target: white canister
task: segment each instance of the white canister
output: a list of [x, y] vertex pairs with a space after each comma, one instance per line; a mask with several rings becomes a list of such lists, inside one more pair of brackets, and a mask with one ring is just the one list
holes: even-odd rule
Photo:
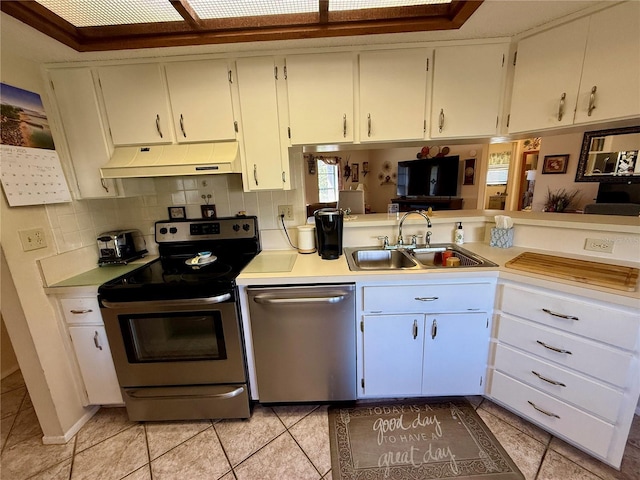
[[315, 240], [315, 225], [309, 224], [305, 224], [307, 225], [298, 226], [298, 252], [307, 254], [309, 253], [313, 253], [316, 251]]

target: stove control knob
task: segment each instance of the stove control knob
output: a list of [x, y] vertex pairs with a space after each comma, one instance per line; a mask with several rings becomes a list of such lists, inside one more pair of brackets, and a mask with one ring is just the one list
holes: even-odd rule
[[159, 233], [165, 235], [163, 234], [167, 234], [168, 231], [166, 227], [162, 227], [161, 229], [160, 227]]
[[176, 227], [171, 227], [169, 230], [171, 234], [176, 234], [178, 230], [177, 229]]
[[238, 232], [240, 229], [240, 225], [238, 224], [234, 224], [233, 226], [233, 230], [236, 232]]
[[245, 223], [244, 225], [243, 223], [243, 230], [248, 232], [250, 229], [250, 225]]

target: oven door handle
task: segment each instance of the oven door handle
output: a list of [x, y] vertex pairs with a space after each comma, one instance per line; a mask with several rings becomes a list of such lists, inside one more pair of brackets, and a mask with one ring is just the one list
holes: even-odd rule
[[175, 395], [167, 394], [162, 395], [140, 394], [138, 390], [127, 391], [127, 395], [133, 398], [140, 399], [167, 399], [190, 398], [213, 398], [224, 399], [236, 397], [244, 392], [244, 387], [238, 387], [228, 392], [211, 394], [195, 393], [191, 394], [177, 393]]
[[157, 300], [149, 301], [119, 302], [112, 302], [105, 300], [100, 301], [105, 308], [110, 308], [153, 307], [172, 307], [191, 306], [210, 305], [225, 302], [231, 298], [231, 293], [226, 293], [218, 296], [204, 298], [182, 299]]

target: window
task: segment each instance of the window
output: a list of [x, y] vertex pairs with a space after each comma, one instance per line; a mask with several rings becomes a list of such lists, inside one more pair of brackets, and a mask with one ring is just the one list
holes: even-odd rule
[[338, 178], [338, 165], [330, 165], [319, 159], [317, 161], [317, 173], [319, 197], [319, 203], [337, 202], [339, 185]]

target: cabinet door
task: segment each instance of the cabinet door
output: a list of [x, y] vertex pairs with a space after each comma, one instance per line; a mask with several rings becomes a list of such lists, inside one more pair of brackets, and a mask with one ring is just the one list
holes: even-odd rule
[[576, 123], [596, 122], [640, 115], [640, 42], [637, 35], [640, 30], [640, 2], [632, 1], [599, 12], [591, 16], [578, 102], [575, 118]]
[[363, 324], [364, 393], [368, 396], [386, 396], [390, 397], [406, 395], [417, 395], [421, 394], [424, 332], [424, 315], [396, 315], [364, 316]]
[[105, 330], [103, 326], [75, 326], [68, 329], [70, 334], [90, 404], [96, 405], [113, 404], [119, 404], [123, 402]]
[[517, 55], [508, 129], [510, 133], [572, 125], [575, 110], [588, 28], [588, 19], [581, 19], [522, 40], [518, 43]]
[[291, 138], [291, 144], [296, 145], [307, 144], [352, 142], [354, 129], [353, 69], [354, 65], [352, 53], [331, 53], [329, 54], [296, 55], [286, 56], [287, 82]]
[[159, 64], [143, 64], [102, 67], [98, 70], [113, 143], [119, 145], [172, 143], [173, 137], [171, 129], [170, 112], [167, 95]]
[[436, 48], [435, 55], [433, 95], [431, 118], [431, 138], [437, 138], [487, 136], [496, 134], [504, 82], [506, 56], [508, 49], [508, 44], [491, 44], [483, 45], [456, 46]]
[[392, 50], [361, 53], [359, 62], [360, 76], [360, 142], [424, 139], [426, 124], [426, 95], [428, 62], [432, 51], [423, 49], [408, 49], [406, 50]]
[[81, 198], [91, 198], [114, 197], [117, 193], [113, 180], [103, 180], [100, 175], [100, 167], [107, 163], [110, 157], [111, 150], [105, 135], [105, 130], [101, 117], [91, 71], [89, 68], [73, 68], [49, 71], [55, 101], [62, 123], [65, 137]]
[[465, 395], [482, 394], [484, 390], [484, 381], [488, 356], [489, 340], [488, 313], [475, 313], [473, 314], [450, 314], [428, 315], [426, 319], [423, 378], [422, 383], [422, 393], [428, 395]]
[[283, 145], [280, 128], [277, 81], [275, 70], [276, 65], [273, 57], [239, 58], [236, 63], [244, 151], [243, 162], [243, 182], [246, 191], [282, 189], [290, 185], [287, 145]]
[[165, 65], [165, 69], [172, 111], [175, 135], [178, 142], [194, 142], [235, 140], [234, 118], [230, 85], [230, 72], [226, 61], [192, 61], [169, 63]]

